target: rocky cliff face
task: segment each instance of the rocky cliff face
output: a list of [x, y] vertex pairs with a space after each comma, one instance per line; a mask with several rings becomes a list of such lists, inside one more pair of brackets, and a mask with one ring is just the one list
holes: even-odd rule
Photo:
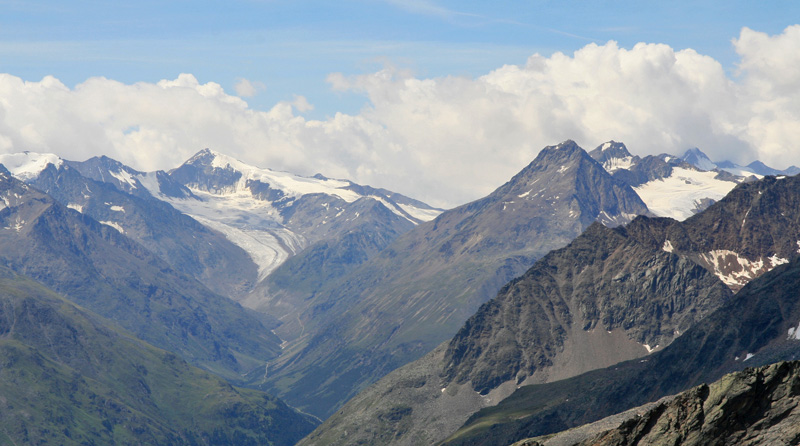
[[800, 336], [796, 336], [800, 315], [797, 294], [800, 289], [800, 259], [796, 258], [787, 265], [782, 265], [752, 281], [723, 306], [695, 325], [666, 348], [649, 356], [646, 361], [634, 360], [573, 378], [543, 385], [522, 387], [498, 405], [479, 412], [444, 444], [452, 445], [507, 445], [524, 438], [566, 430], [701, 384], [719, 379], [724, 374], [750, 366], [761, 366], [779, 361], [800, 359]]
[[[436, 443], [480, 408], [493, 405], [521, 385], [554, 381], [630, 359], [645, 356], [668, 345], [702, 317], [720, 306], [733, 295], [713, 274], [690, 260], [640, 242], [622, 227], [613, 229], [595, 223], [568, 246], [548, 254], [523, 275], [503, 288], [495, 298], [483, 305], [452, 339], [424, 358], [391, 374], [350, 402], [309, 437], [308, 444], [336, 444], [345, 440], [358, 439], [367, 443], [380, 439], [388, 444], [417, 445]], [[377, 415], [394, 407], [408, 407], [407, 413], [393, 422], [378, 419]]]
[[[475, 390], [484, 394], [511, 379], [517, 383], [556, 380], [644, 355], [664, 346], [730, 297], [731, 293], [708, 271], [685, 258], [645, 246], [621, 229], [615, 231], [595, 223], [566, 248], [552, 252], [521, 277], [513, 281], [469, 319], [449, 344], [445, 359], [444, 384], [470, 382]], [[623, 334], [622, 339], [615, 338], [614, 333]]]
[[800, 362], [782, 362], [775, 364], [730, 374], [711, 384], [704, 384], [653, 405], [650, 409], [623, 422], [616, 428], [597, 434], [578, 442], [569, 439], [575, 435], [559, 434], [547, 439], [532, 439], [519, 442], [513, 446], [629, 446], [672, 445], [695, 446], [718, 445], [794, 445], [800, 443]]

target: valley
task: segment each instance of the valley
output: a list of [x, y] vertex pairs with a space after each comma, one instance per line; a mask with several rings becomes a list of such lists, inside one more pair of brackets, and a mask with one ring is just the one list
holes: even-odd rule
[[[393, 192], [317, 175], [307, 177], [255, 167], [206, 148], [171, 171], [140, 172], [104, 156], [78, 162], [31, 152], [0, 156], [0, 228], [4, 274], [16, 281], [33, 281], [53, 291], [8, 291], [8, 296], [51, 294], [135, 341], [174, 353], [190, 370], [221, 377], [249, 398], [266, 398], [303, 420], [287, 444], [509, 444], [567, 429], [676, 393], [744, 367], [797, 359], [791, 332], [795, 316], [787, 296], [800, 245], [800, 179], [760, 164], [713, 163], [696, 148], [683, 155], [633, 156], [622, 143], [609, 141], [588, 152], [570, 140], [543, 148], [530, 164], [486, 197], [445, 211]], [[10, 345], [25, 365], [46, 358], [54, 386], [63, 386], [66, 367], [94, 380], [98, 379], [37, 343]], [[110, 438], [93, 421], [65, 420], [79, 438]], [[147, 430], [148, 438], [180, 444], [193, 441], [184, 431]], [[223, 430], [203, 436], [264, 442], [263, 433]], [[111, 392], [104, 381], [92, 381], [84, 394], [93, 401]], [[701, 363], [685, 363], [692, 348], [704, 352]], [[604, 405], [586, 408], [588, 388]], [[120, 432], [119, 442], [142, 437]], [[757, 331], [730, 331], [734, 323]], [[690, 374], [677, 372], [678, 363], [695, 371]], [[17, 323], [4, 324], [13, 333]]]

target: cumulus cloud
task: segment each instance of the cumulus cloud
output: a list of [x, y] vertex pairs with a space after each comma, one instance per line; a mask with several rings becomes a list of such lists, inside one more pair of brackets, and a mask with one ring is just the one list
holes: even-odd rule
[[234, 86], [234, 89], [239, 97], [252, 97], [261, 91], [265, 90], [266, 86], [261, 82], [253, 82], [247, 79], [243, 78], [239, 78]]
[[11, 75], [0, 75], [0, 152], [31, 150], [55, 153], [76, 161], [103, 153], [141, 170], [172, 169], [201, 148], [210, 147], [256, 165], [310, 175], [317, 173], [387, 188], [442, 206], [451, 206], [485, 195], [529, 163], [542, 147], [572, 138], [588, 150], [609, 139], [625, 142], [633, 152], [642, 155], [666, 152], [677, 154], [697, 145], [714, 159], [746, 163], [758, 159], [780, 168], [800, 161], [800, 26], [792, 26], [774, 37], [745, 28], [732, 44], [740, 57], [736, 73], [730, 76], [718, 62], [691, 49], [679, 50], [660, 44], [639, 44], [627, 50], [612, 42], [588, 45], [572, 54], [532, 55], [524, 66], [506, 65], [476, 79], [456, 76], [421, 79], [409, 72], [389, 66], [376, 72], [355, 76], [332, 73], [327, 80], [334, 89], [364, 93], [368, 104], [356, 115], [338, 113], [324, 120], [309, 120], [300, 115], [314, 107], [302, 95], [264, 111], [251, 109], [243, 99], [251, 90], [237, 85], [235, 97], [213, 82], [201, 83], [190, 73], [156, 83], [125, 84], [105, 78], [93, 78], [71, 89], [52, 77], [29, 83]]

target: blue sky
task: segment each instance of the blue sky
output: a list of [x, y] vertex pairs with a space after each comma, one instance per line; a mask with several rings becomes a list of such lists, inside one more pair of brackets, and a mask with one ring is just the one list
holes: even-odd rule
[[247, 100], [253, 108], [267, 109], [278, 101], [304, 95], [315, 108], [308, 116], [321, 118], [339, 111], [354, 113], [364, 104], [364, 97], [354, 93], [332, 92], [325, 79], [330, 72], [353, 74], [372, 71], [387, 63], [413, 70], [418, 77], [479, 76], [505, 64], [523, 64], [531, 54], [549, 55], [558, 51], [569, 54], [591, 42], [602, 44], [612, 39], [627, 49], [639, 42], [664, 43], [676, 49], [692, 48], [717, 60], [732, 72], [737, 58], [730, 42], [744, 26], [773, 35], [800, 19], [800, 2], [792, 1], [558, 1], [545, 0], [478, 2], [474, 1], [392, 0], [293, 1], [275, 0], [189, 1], [0, 1], [0, 70], [33, 81], [52, 74], [70, 87], [96, 75], [128, 83], [175, 78], [180, 73], [192, 73], [202, 82], [214, 81], [233, 93], [236, 81], [244, 77], [259, 86], [257, 94]]
[[206, 146], [259, 166], [311, 175], [318, 173], [394, 190], [447, 208], [487, 194], [529, 163], [542, 147], [572, 138], [588, 151], [609, 139], [625, 142], [634, 154], [681, 153], [698, 146], [716, 161], [727, 159], [744, 165], [756, 159], [781, 169], [800, 162], [800, 1], [744, 1], [547, 1], [356, 0], [102, 1], [40, 1], [0, 0], [0, 154], [24, 150], [55, 153], [73, 161], [105, 154], [141, 170], [171, 169]]

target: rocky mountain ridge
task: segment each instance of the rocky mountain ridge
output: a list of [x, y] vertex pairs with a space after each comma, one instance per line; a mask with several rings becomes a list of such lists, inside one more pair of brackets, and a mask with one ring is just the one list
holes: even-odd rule
[[235, 297], [243, 296], [253, 287], [257, 278], [257, 269], [246, 252], [216, 231], [212, 230], [160, 200], [154, 199], [137, 178], [139, 173], [108, 158], [99, 158], [80, 163], [66, 161], [57, 168], [51, 165], [42, 170], [36, 177], [29, 179], [28, 183], [47, 193], [64, 205], [115, 229], [144, 246], [176, 269], [195, 278], [219, 294]]
[[[430, 444], [440, 440], [443, 432], [478, 409], [495, 404], [521, 385], [551, 382], [628, 359], [643, 357], [665, 348], [705, 315], [733, 300], [733, 293], [750, 281], [796, 257], [800, 239], [800, 178], [768, 178], [743, 184], [703, 212], [682, 222], [664, 218], [640, 217], [624, 227], [609, 229], [595, 223], [565, 248], [551, 252], [477, 311], [451, 340], [421, 360], [392, 373], [346, 405], [305, 440], [312, 444], [336, 444], [346, 431], [348, 438], [369, 442], [379, 439], [387, 444]], [[390, 423], [379, 418], [393, 407], [406, 407], [405, 415]]]
[[[357, 390], [393, 368], [433, 348], [442, 337], [436, 325], [459, 327], [451, 322], [464, 319], [505, 282], [519, 274], [552, 247], [563, 246], [595, 220], [614, 227], [648, 211], [640, 197], [661, 215], [679, 208], [683, 219], [721, 197], [718, 186], [732, 187], [743, 179], [725, 171], [703, 172], [674, 156], [634, 158], [622, 144], [609, 142], [587, 155], [571, 141], [544, 149], [533, 163], [494, 193], [432, 223], [422, 225], [403, 238], [414, 225], [438, 212], [397, 194], [324, 177], [305, 178], [253, 167], [206, 149], [172, 172], [140, 173], [103, 156], [80, 163], [56, 160], [48, 174], [26, 177], [57, 195], [60, 189], [71, 193], [57, 199], [77, 210], [92, 211], [91, 217], [133, 237], [168, 263], [211, 285], [227, 271], [234, 271], [231, 282], [218, 287], [248, 306], [273, 313], [284, 318], [278, 330], [286, 348], [267, 370], [248, 375], [247, 381], [321, 407], [335, 407]], [[635, 246], [649, 253], [671, 253], [713, 272], [735, 291], [753, 278], [788, 260], [793, 253], [790, 241], [753, 240], [735, 246], [723, 242], [701, 246], [684, 227], [666, 223], [657, 231], [649, 227], [631, 239], [647, 233], [647, 247]], [[535, 374], [554, 365], [551, 353], [526, 356], [530, 346], [516, 340], [516, 348], [503, 353], [482, 347], [478, 354], [467, 344], [462, 356], [453, 349], [436, 350], [456, 366], [447, 373], [452, 385], [471, 386], [473, 379], [456, 370], [513, 358], [515, 377], [493, 377], [489, 367], [481, 368], [479, 400], [498, 398], [496, 383], [508, 383], [506, 393]], [[163, 234], [156, 244], [153, 220], [166, 221], [170, 206], [179, 208], [211, 229], [204, 236], [216, 247], [206, 252], [191, 252], [191, 241], [177, 233]], [[667, 325], [644, 334], [623, 335], [612, 342], [627, 342], [623, 353], [606, 361], [623, 360], [666, 345], [680, 329]], [[162, 201], [162, 218], [137, 220], [130, 203], [154, 201]], [[550, 377], [567, 376], [605, 364], [564, 365]], [[690, 190], [700, 194], [669, 208], [658, 205]], [[736, 213], [743, 228], [750, 229], [759, 216]], [[598, 310], [599, 321], [618, 319], [608, 308]], [[557, 335], [547, 349], [563, 349], [565, 336]], [[687, 308], [673, 302], [659, 311], [683, 311]], [[583, 300], [569, 312], [582, 315]], [[573, 322], [555, 319], [561, 330]], [[41, 167], [36, 163], [21, 170], [32, 172]], [[121, 195], [111, 197], [112, 189], [101, 185], [112, 185]], [[80, 203], [82, 186], [89, 192]], [[173, 211], [171, 218], [189, 218]]]
[[235, 379], [280, 353], [280, 340], [263, 325], [262, 319], [229, 299], [214, 293], [192, 278], [178, 272], [152, 253], [111, 226], [100, 223], [87, 215], [65, 206], [46, 194], [4, 172], [0, 172], [0, 263], [48, 286], [76, 303], [114, 321], [140, 338], [176, 353], [194, 364], [204, 367], [230, 379]]
[[[284, 350], [285, 354], [270, 367], [273, 378], [267, 378], [268, 388], [303, 408], [320, 411], [322, 394], [330, 401], [325, 415], [367, 384], [408, 361], [419, 357], [453, 334], [465, 319], [505, 283], [525, 270], [549, 250], [564, 245], [596, 220], [611, 225], [624, 223], [648, 210], [630, 187], [615, 179], [573, 142], [568, 141], [542, 150], [532, 163], [487, 197], [451, 210], [403, 235], [376, 256], [350, 274], [309, 296], [311, 310], [297, 316], [303, 323], [306, 334]], [[318, 388], [320, 382], [326, 382], [326, 388]]]
[[506, 445], [522, 439], [562, 431], [701, 384], [717, 380], [724, 374], [751, 366], [760, 366], [780, 361], [800, 359], [800, 344], [796, 335], [800, 313], [796, 295], [799, 288], [800, 257], [795, 256], [788, 264], [781, 265], [751, 281], [728, 302], [695, 325], [664, 349], [649, 355], [646, 361], [634, 360], [558, 382], [534, 386], [523, 387], [495, 407], [484, 409], [476, 414], [444, 444]]

